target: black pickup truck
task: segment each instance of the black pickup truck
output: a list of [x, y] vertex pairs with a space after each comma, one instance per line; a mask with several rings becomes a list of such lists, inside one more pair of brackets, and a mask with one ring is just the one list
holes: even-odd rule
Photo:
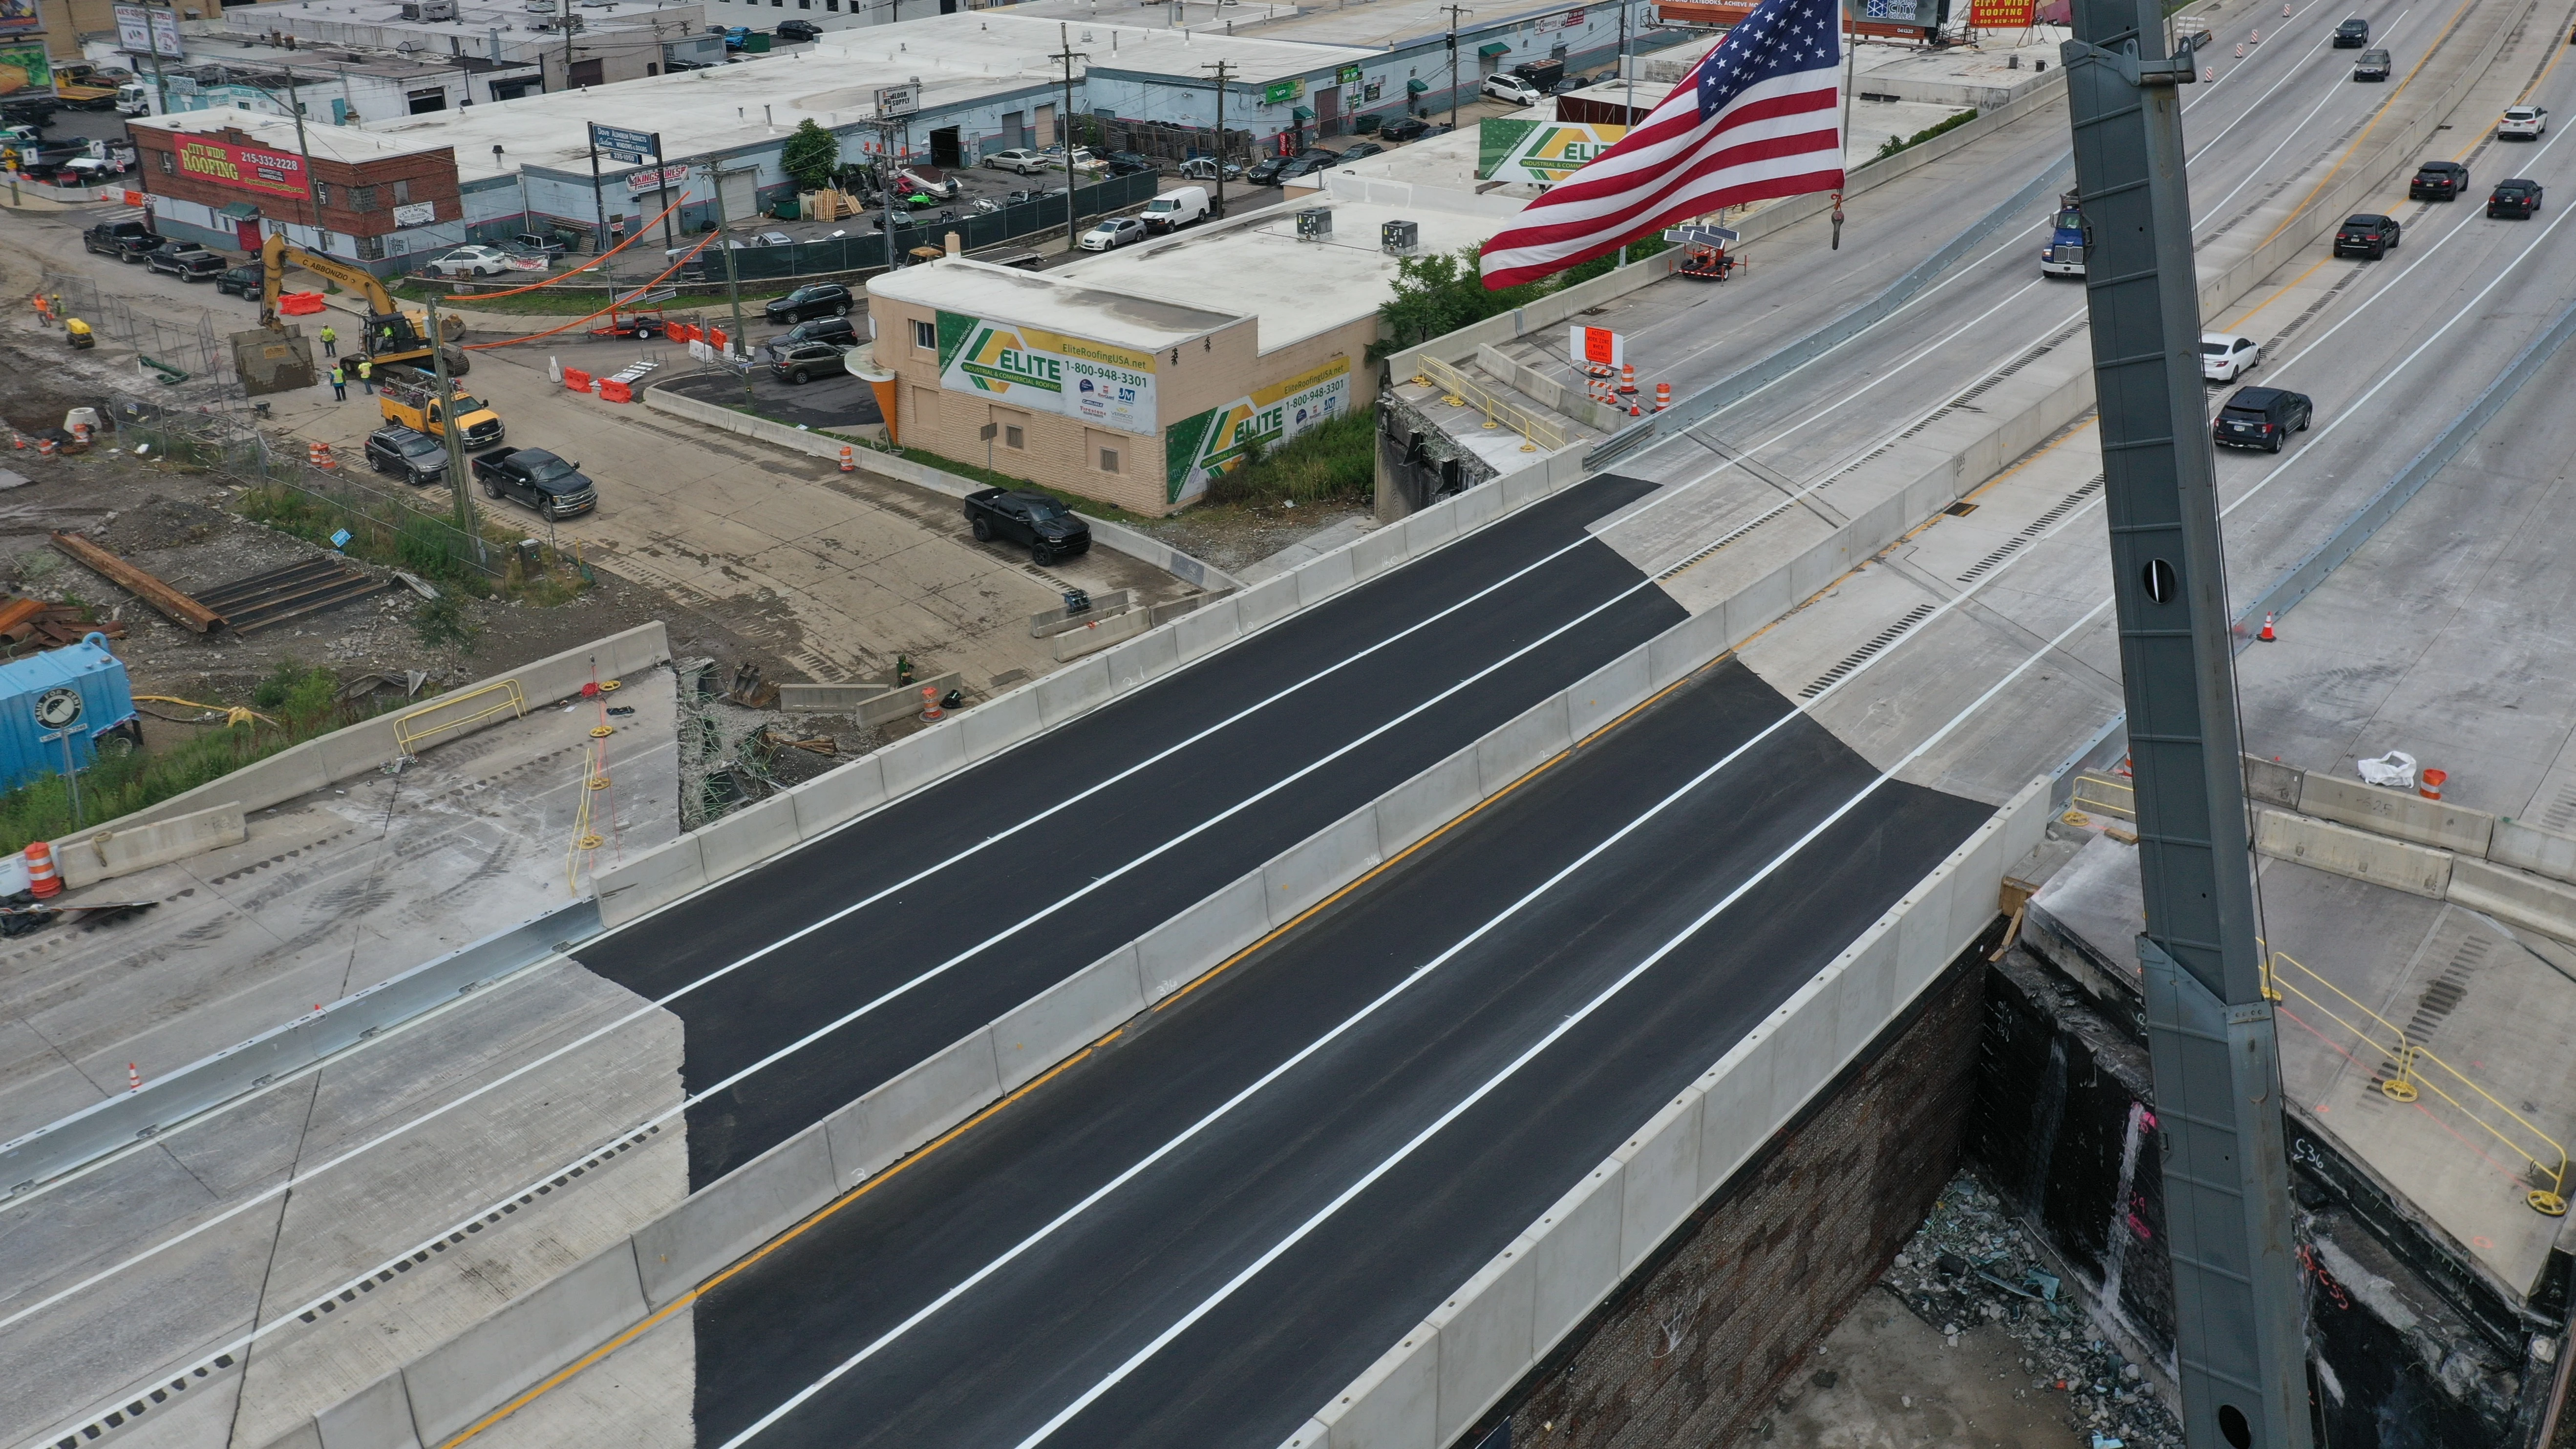
[[122, 262], [137, 262], [165, 244], [165, 238], [153, 233], [145, 223], [131, 220], [92, 226], [84, 232], [84, 247], [88, 252], [113, 256]]
[[489, 452], [472, 459], [471, 471], [489, 497], [517, 501], [548, 518], [563, 519], [591, 511], [598, 505], [593, 483], [578, 471], [578, 466], [542, 449]]
[[1058, 500], [1046, 493], [991, 488], [968, 495], [964, 511], [977, 541], [1007, 540], [1028, 545], [1032, 562], [1041, 566], [1088, 551], [1092, 540], [1087, 523]]

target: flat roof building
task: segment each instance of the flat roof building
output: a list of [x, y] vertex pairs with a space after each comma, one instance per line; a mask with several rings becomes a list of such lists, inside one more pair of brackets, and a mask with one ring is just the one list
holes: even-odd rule
[[466, 226], [454, 159], [447, 146], [390, 136], [356, 127], [304, 126], [301, 140], [290, 118], [228, 107], [133, 120], [127, 128], [138, 149], [138, 174], [157, 226], [169, 235], [222, 247], [255, 250], [268, 233], [282, 231], [298, 246], [345, 258], [377, 263], [462, 242]]

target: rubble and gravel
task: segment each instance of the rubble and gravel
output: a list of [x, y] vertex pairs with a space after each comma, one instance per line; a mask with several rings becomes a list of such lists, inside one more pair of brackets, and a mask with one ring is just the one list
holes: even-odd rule
[[1310, 503], [1302, 504], [1242, 506], [1205, 504], [1168, 517], [1135, 525], [1158, 540], [1229, 573], [1236, 573], [1343, 520], [1369, 516], [1367, 505]]
[[1962, 1331], [1990, 1323], [2016, 1341], [2033, 1392], [2064, 1395], [2073, 1443], [2089, 1449], [2184, 1449], [2180, 1423], [2140, 1365], [2131, 1362], [2088, 1321], [2082, 1307], [1999, 1197], [1965, 1170], [1947, 1188], [1878, 1283], [1955, 1348]]

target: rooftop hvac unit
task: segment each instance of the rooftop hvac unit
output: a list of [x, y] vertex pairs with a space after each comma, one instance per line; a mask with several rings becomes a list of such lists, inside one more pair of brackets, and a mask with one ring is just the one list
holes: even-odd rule
[[1300, 240], [1316, 240], [1329, 236], [1332, 229], [1332, 214], [1330, 208], [1308, 208], [1296, 213], [1296, 230]]
[[1419, 247], [1419, 224], [1409, 220], [1394, 220], [1383, 223], [1381, 229], [1381, 247], [1388, 253], [1400, 256], [1412, 255]]
[[457, 18], [457, 8], [454, 0], [404, 0], [399, 9], [402, 19], [420, 22], [454, 22]]

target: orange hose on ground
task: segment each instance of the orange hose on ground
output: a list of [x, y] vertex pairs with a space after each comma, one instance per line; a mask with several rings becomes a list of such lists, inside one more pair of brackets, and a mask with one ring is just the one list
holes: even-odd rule
[[[617, 310], [620, 304], [613, 299], [608, 306], [545, 331], [507, 340], [465, 345], [465, 350], [486, 350], [545, 338]], [[675, 273], [715, 238], [711, 233], [676, 261], [664, 272], [644, 282], [637, 290], [649, 288]]]
[[469, 294], [452, 294], [452, 300], [467, 303], [503, 298], [537, 290], [571, 278], [604, 263], [646, 235], [646, 229], [685, 203], [685, 196], [682, 202], [675, 202], [662, 213], [645, 220], [633, 235], [589, 262], [535, 284], [500, 291]]

